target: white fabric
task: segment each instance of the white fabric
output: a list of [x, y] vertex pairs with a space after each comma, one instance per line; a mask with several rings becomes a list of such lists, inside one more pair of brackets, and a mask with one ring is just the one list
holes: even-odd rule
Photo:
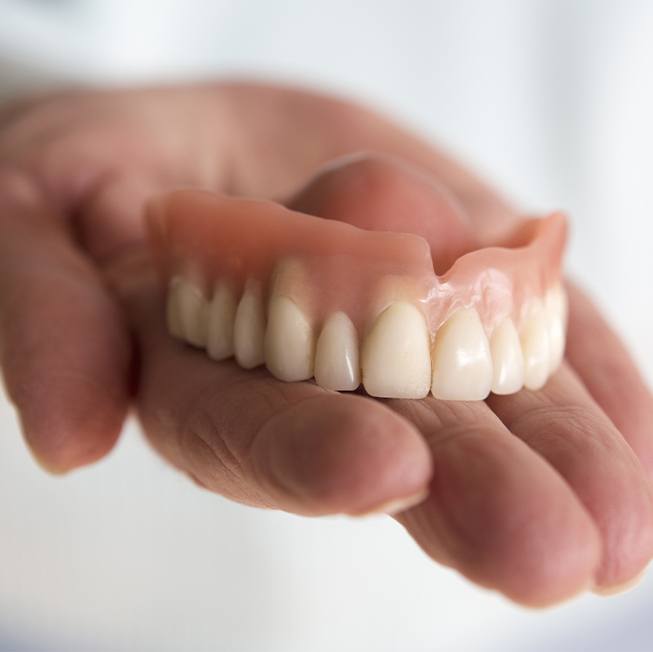
[[[653, 4], [645, 0], [610, 2], [601, 0], [403, 1], [327, 1], [75, 0], [0, 0], [0, 93], [8, 95], [27, 88], [71, 80], [98, 83], [245, 74], [286, 79], [333, 89], [376, 104], [449, 147], [530, 209], [566, 208], [574, 216], [570, 267], [593, 290], [626, 338], [648, 375], [653, 378], [652, 230], [650, 202], [653, 164]], [[521, 610], [429, 562], [397, 525], [387, 520], [307, 519], [243, 508], [199, 491], [153, 456], [131, 428], [109, 460], [60, 481], [37, 472], [23, 446], [10, 407], [0, 404], [0, 649], [331, 651], [335, 650], [653, 650], [645, 609], [653, 594], [653, 577], [636, 593], [608, 602], [590, 596], [544, 614]]]

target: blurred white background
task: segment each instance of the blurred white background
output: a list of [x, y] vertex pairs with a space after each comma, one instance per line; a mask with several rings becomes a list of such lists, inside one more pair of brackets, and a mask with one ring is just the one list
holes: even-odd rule
[[[653, 275], [651, 201], [653, 161], [653, 3], [643, 0], [392, 1], [388, 0], [275, 1], [127, 0], [0, 0], [0, 96], [7, 97], [32, 89], [77, 82], [96, 84], [243, 75], [294, 81], [336, 91], [375, 104], [458, 154], [530, 210], [564, 207], [574, 216], [570, 268], [594, 293], [628, 341], [649, 379], [653, 379]], [[588, 596], [543, 613], [522, 610], [431, 563], [390, 519], [307, 519], [249, 509], [202, 492], [167, 467], [147, 449], [135, 427], [129, 427], [115, 452], [101, 464], [58, 480], [38, 471], [24, 447], [10, 406], [0, 401], [0, 650], [148, 650], [301, 651], [362, 650], [641, 651], [653, 649], [650, 619], [653, 573], [633, 592], [609, 600]]]

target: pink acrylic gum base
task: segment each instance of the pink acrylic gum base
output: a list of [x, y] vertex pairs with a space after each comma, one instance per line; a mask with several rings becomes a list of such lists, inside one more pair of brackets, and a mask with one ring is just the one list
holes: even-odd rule
[[309, 216], [270, 202], [229, 198], [202, 191], [181, 190], [159, 199], [149, 205], [148, 219], [158, 265], [164, 282], [179, 274], [193, 278], [209, 298], [215, 280], [228, 281], [239, 295], [248, 279], [259, 280], [266, 298], [273, 292], [294, 299], [314, 325], [320, 325], [332, 312], [343, 311], [351, 318], [360, 333], [365, 333], [382, 310], [395, 301], [409, 301], [421, 307], [432, 335], [458, 308], [475, 307], [479, 313], [488, 335], [505, 317], [512, 317], [518, 329], [535, 299], [544, 299], [547, 290], [559, 282], [561, 261], [566, 239], [566, 218], [557, 212], [543, 219], [524, 220], [516, 232], [500, 247], [483, 248], [463, 255], [441, 276], [434, 274], [429, 244], [418, 235], [364, 230], [342, 222]]

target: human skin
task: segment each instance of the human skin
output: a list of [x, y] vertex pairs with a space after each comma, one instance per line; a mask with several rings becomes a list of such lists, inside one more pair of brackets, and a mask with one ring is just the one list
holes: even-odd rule
[[[492, 242], [512, 224], [517, 212], [492, 190], [444, 154], [370, 111], [344, 102], [290, 89], [236, 84], [144, 90], [70, 93], [13, 104], [0, 113], [0, 357], [8, 394], [16, 405], [27, 443], [41, 463], [52, 472], [65, 472], [104, 457], [115, 443], [130, 405], [135, 406], [149, 442], [171, 462], [205, 488], [244, 503], [310, 515], [385, 511], [394, 500], [409, 505], [428, 491], [428, 497], [395, 516], [429, 555], [476, 582], [529, 606], [555, 603], [585, 589], [610, 590], [638, 575], [653, 555], [653, 400], [623, 345], [583, 292], [569, 285], [570, 315], [566, 361], [541, 391], [498, 397], [475, 403], [444, 402], [433, 399], [377, 401], [360, 395], [338, 395], [308, 383], [281, 384], [263, 371], [245, 371], [230, 363], [218, 364], [172, 340], [165, 332], [162, 297], [146, 246], [141, 207], [147, 196], [179, 186], [199, 186], [227, 193], [283, 200], [293, 196], [317, 167], [335, 157], [362, 150], [370, 153], [325, 193], [324, 187], [302, 199], [314, 212], [370, 215], [396, 212], [411, 192], [376, 153], [394, 156], [421, 167], [449, 189], [469, 215], [480, 244]], [[338, 193], [354, 179], [361, 192]]]

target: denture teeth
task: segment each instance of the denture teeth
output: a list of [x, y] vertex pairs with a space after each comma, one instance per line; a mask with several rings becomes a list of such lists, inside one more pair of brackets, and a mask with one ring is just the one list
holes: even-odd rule
[[491, 390], [496, 394], [511, 394], [520, 390], [524, 382], [524, 361], [519, 336], [516, 328], [512, 319], [507, 318], [494, 330], [490, 342], [490, 347], [492, 359], [493, 375]]
[[435, 398], [453, 400], [482, 400], [488, 396], [492, 382], [492, 362], [489, 344], [477, 311], [471, 307], [455, 312], [437, 332], [433, 355], [433, 374], [432, 391]]
[[251, 369], [264, 363], [264, 342], [265, 320], [261, 287], [258, 281], [250, 279], [246, 283], [244, 291], [236, 311], [234, 326], [234, 352], [237, 363], [245, 369]]
[[340, 391], [354, 390], [360, 385], [359, 355], [358, 338], [354, 324], [344, 312], [335, 312], [327, 319], [317, 340], [315, 358], [315, 379], [317, 384], [328, 389]]
[[171, 335], [176, 338], [183, 339], [184, 337], [181, 319], [181, 303], [180, 299], [182, 283], [181, 277], [176, 276], [171, 279], [168, 288], [166, 307], [166, 321], [168, 330]]
[[235, 294], [232, 287], [224, 281], [218, 281], [215, 286], [214, 293], [208, 307], [208, 321], [207, 352], [210, 357], [216, 360], [223, 360], [232, 356], [234, 352], [234, 325], [237, 305]]
[[372, 396], [398, 398], [422, 398], [427, 395], [430, 387], [431, 366], [429, 352], [429, 336], [424, 317], [415, 305], [405, 302], [397, 302], [388, 307], [380, 314], [371, 330], [365, 339], [362, 350], [362, 375], [364, 388]]
[[524, 361], [524, 384], [527, 389], [537, 390], [544, 386], [548, 377], [551, 364], [547, 318], [543, 305], [538, 301], [532, 306], [529, 314], [522, 328], [520, 337]]
[[265, 335], [265, 360], [268, 370], [276, 377], [285, 381], [299, 381], [313, 377], [314, 349], [315, 347], [313, 329], [306, 316], [295, 302], [286, 296], [273, 295], [269, 305], [267, 329]]
[[202, 291], [197, 284], [190, 280], [182, 277], [177, 288], [178, 296], [179, 318], [183, 338], [190, 344], [197, 347], [202, 348], [206, 346], [208, 318], [207, 314], [208, 304]]
[[567, 310], [567, 299], [565, 291], [561, 285], [556, 285], [548, 291], [545, 301], [545, 306], [547, 321], [547, 326], [549, 341], [550, 367], [550, 372], [555, 371], [562, 361], [564, 354], [566, 334]]

